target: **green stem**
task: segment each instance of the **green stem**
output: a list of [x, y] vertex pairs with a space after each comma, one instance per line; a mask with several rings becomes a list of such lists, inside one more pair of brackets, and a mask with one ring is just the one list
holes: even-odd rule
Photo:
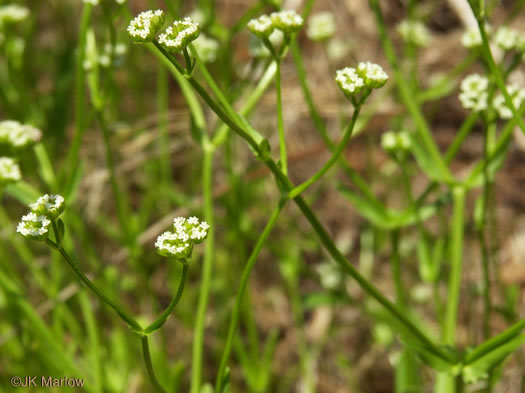
[[96, 116], [102, 131], [105, 150], [105, 155], [107, 167], [108, 167], [110, 182], [116, 206], [119, 225], [124, 237], [126, 244], [131, 247], [132, 245], [130, 230], [128, 223], [128, 213], [124, 194], [122, 194], [117, 181], [115, 163], [113, 153], [111, 149], [110, 138], [110, 133], [103, 114], [102, 110], [96, 109]]
[[79, 279], [92, 291], [105, 303], [114, 310], [129, 327], [134, 331], [141, 334], [143, 330], [141, 326], [131, 315], [115, 302], [107, 297], [80, 269], [77, 264], [62, 246], [58, 246], [53, 242], [51, 240], [47, 239], [46, 243], [51, 247], [58, 251], [70, 266]]
[[456, 340], [457, 315], [459, 304], [461, 285], [461, 280], [463, 256], [464, 221], [465, 199], [465, 189], [458, 186], [453, 189], [453, 196], [454, 204], [452, 222], [451, 235], [450, 256], [451, 270], [449, 280], [447, 305], [446, 309], [445, 322], [443, 334], [444, 343], [453, 346]]
[[160, 384], [154, 372], [153, 366], [150, 353], [148, 339], [148, 335], [142, 335], [141, 338], [142, 345], [142, 349], [146, 370], [152, 384], [158, 392], [165, 393], [167, 392]]
[[[320, 239], [322, 244], [336, 262], [342, 266], [346, 272], [354, 278], [365, 292], [374, 298], [382, 305], [416, 338], [426, 347], [437, 356], [448, 362], [451, 362], [451, 357], [437, 346], [411, 322], [409, 318], [385, 297], [354, 268], [338, 250], [328, 234], [319, 221], [311, 209], [301, 197], [298, 196], [293, 199], [314, 229]], [[198, 82], [189, 76], [188, 80], [210, 107], [231, 129], [248, 142], [253, 149], [255, 154], [261, 159], [273, 174], [277, 182], [281, 184], [288, 192], [293, 188], [293, 184], [287, 176], [282, 172], [280, 168], [269, 156], [260, 150], [259, 145], [253, 137], [252, 130], [248, 131], [243, 127], [248, 127], [246, 119], [238, 117], [231, 118], [215, 103]], [[199, 378], [200, 380], [200, 371], [194, 371]], [[198, 390], [192, 389], [191, 393], [197, 393]], [[259, 135], [255, 130], [256, 135]]]
[[439, 169], [444, 180], [450, 180], [451, 175], [442, 157], [440, 152], [433, 139], [432, 134], [417, 102], [416, 97], [409, 83], [403, 75], [400, 69], [393, 45], [388, 36], [385, 23], [378, 0], [369, 0], [369, 3], [376, 17], [377, 24], [383, 48], [394, 74], [394, 78], [400, 94], [401, 99], [405, 105], [417, 127], [419, 135], [428, 153], [431, 157], [435, 164]]
[[298, 195], [299, 195], [323, 176], [339, 159], [346, 146], [350, 140], [358, 117], [360, 112], [361, 106], [357, 106], [354, 110], [354, 112], [351, 120], [344, 132], [343, 138], [334, 150], [332, 155], [329, 160], [325, 163], [323, 167], [318, 170], [313, 176], [303, 183], [292, 190], [289, 195], [292, 199]]
[[287, 157], [286, 140], [285, 136], [283, 116], [282, 103], [282, 97], [281, 74], [281, 61], [276, 59], [277, 67], [275, 78], [275, 83], [277, 102], [277, 110], [278, 128], [279, 138], [280, 154], [281, 166], [284, 174], [287, 175], [288, 171], [287, 161]]
[[84, 133], [85, 127], [85, 76], [84, 63], [86, 40], [87, 32], [91, 17], [93, 5], [89, 4], [85, 4], [83, 8], [80, 25], [75, 67], [75, 132], [72, 144], [68, 154], [67, 161], [68, 165], [64, 167], [70, 171], [69, 175], [70, 177], [74, 170], [77, 167], [78, 155], [82, 141], [82, 137]]
[[231, 317], [225, 344], [222, 354], [218, 373], [216, 379], [215, 387], [215, 392], [222, 392], [222, 385], [226, 368], [231, 351], [234, 337], [236, 332], [245, 293], [250, 276], [258, 256], [271, 232], [276, 223], [285, 201], [281, 201], [272, 214], [263, 231], [258, 239], [256, 244], [248, 260], [245, 265], [241, 276], [240, 283]]
[[396, 229], [391, 232], [392, 256], [392, 271], [395, 289], [396, 295], [396, 303], [400, 309], [404, 309], [406, 306], [406, 299], [402, 280], [401, 263], [400, 252], [399, 254], [400, 235], [399, 230]]
[[203, 187], [204, 209], [204, 216], [210, 228], [206, 242], [206, 246], [202, 271], [202, 277], [200, 285], [199, 299], [197, 309], [197, 314], [195, 323], [192, 354], [191, 386], [190, 393], [197, 393], [200, 391], [203, 359], [203, 354], [205, 323], [206, 310], [209, 297], [211, 282], [212, 267], [214, 252], [214, 225], [213, 206], [212, 181], [213, 159], [213, 150], [205, 145], [204, 147], [203, 168]]
[[155, 331], [162, 327], [178, 303], [180, 299], [183, 292], [189, 268], [189, 263], [184, 263], [177, 291], [174, 297], [168, 306], [162, 314], [152, 323], [144, 329], [144, 334], [150, 334]]

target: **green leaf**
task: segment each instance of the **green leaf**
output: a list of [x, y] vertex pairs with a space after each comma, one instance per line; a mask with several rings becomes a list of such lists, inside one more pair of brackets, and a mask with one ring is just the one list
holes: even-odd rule
[[431, 179], [440, 182], [448, 180], [448, 176], [441, 171], [439, 165], [436, 165], [434, 161], [419, 141], [416, 135], [412, 133], [409, 133], [410, 138], [411, 142], [411, 147], [410, 149], [422, 171]]
[[34, 188], [29, 184], [23, 181], [13, 184], [9, 185], [5, 188], [5, 192], [20, 202], [25, 205], [29, 205], [29, 204], [34, 202], [42, 195], [41, 192]]
[[347, 187], [340, 185], [338, 188], [345, 197], [350, 200], [350, 201], [359, 214], [381, 229], [392, 229], [393, 223], [385, 208], [359, 196]]

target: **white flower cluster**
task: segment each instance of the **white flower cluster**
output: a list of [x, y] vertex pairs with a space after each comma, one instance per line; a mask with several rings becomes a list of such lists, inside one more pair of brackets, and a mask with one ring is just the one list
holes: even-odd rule
[[145, 11], [136, 16], [130, 23], [127, 29], [128, 33], [133, 41], [138, 42], [145, 42], [152, 41], [164, 23], [165, 19], [163, 11], [159, 9], [154, 11], [152, 10]]
[[47, 217], [42, 215], [38, 215], [31, 211], [30, 213], [22, 217], [21, 221], [17, 227], [17, 232], [23, 236], [30, 239], [35, 240], [44, 240], [48, 237], [49, 229], [51, 225], [51, 221]]
[[405, 131], [396, 132], [392, 131], [388, 131], [383, 133], [381, 137], [381, 145], [384, 150], [388, 152], [404, 151], [408, 151], [411, 146], [411, 142], [409, 134]]
[[271, 35], [275, 28], [275, 27], [270, 16], [266, 15], [261, 15], [260, 17], [250, 20], [247, 25], [248, 29], [255, 35], [261, 38], [267, 38]]
[[23, 217], [18, 225], [17, 230], [18, 233], [27, 238], [35, 240], [45, 240], [49, 233], [49, 229], [53, 220], [57, 219], [63, 211], [65, 207], [64, 198], [59, 195], [48, 195], [46, 194], [38, 199], [36, 202], [29, 205], [31, 212]]
[[50, 195], [46, 194], [39, 198], [36, 202], [29, 205], [30, 209], [35, 213], [46, 216], [51, 219], [56, 219], [63, 212], [65, 207], [65, 203], [64, 198], [60, 195]]
[[216, 60], [219, 49], [219, 45], [217, 41], [203, 34], [201, 34], [193, 43], [194, 47], [198, 54], [200, 59], [204, 62], [211, 63]]
[[41, 138], [41, 131], [34, 127], [29, 125], [25, 125], [13, 120], [0, 121], [0, 148], [7, 150], [12, 153], [15, 153], [38, 142]]
[[15, 23], [25, 20], [29, 15], [29, 9], [23, 6], [13, 4], [8, 5], [0, 6], [0, 28], [5, 24], [11, 23]]
[[494, 41], [498, 46], [504, 50], [509, 51], [519, 47], [521, 43], [521, 36], [520, 32], [514, 29], [509, 28], [505, 26], [501, 26], [497, 31], [494, 36]]
[[205, 240], [208, 234], [209, 226], [205, 221], [200, 222], [197, 217], [191, 217], [187, 219], [183, 217], [176, 217], [173, 222], [173, 231], [169, 231], [165, 232], [158, 237], [155, 246], [159, 255], [174, 257], [182, 263], [186, 263], [191, 256], [194, 244], [198, 244]]
[[347, 95], [352, 96], [357, 94], [361, 92], [365, 85], [363, 79], [358, 74], [355, 68], [351, 67], [346, 67], [336, 71], [336, 81], [339, 86], [343, 92]]
[[126, 45], [122, 43], [118, 43], [114, 46], [110, 43], [105, 43], [103, 53], [99, 55], [98, 59], [98, 63], [103, 67], [110, 67], [112, 64], [117, 65], [122, 63], [125, 55], [127, 51]]
[[397, 30], [405, 42], [410, 43], [414, 45], [423, 47], [428, 45], [430, 41], [430, 33], [426, 26], [422, 22], [418, 21], [409, 20], [405, 20], [397, 25]]
[[9, 157], [0, 157], [0, 187], [9, 184], [17, 182], [21, 180], [21, 174], [20, 169], [16, 161]]
[[482, 111], [488, 108], [488, 87], [489, 83], [487, 78], [477, 74], [471, 74], [464, 78], [461, 84], [461, 91], [459, 98], [464, 108], [476, 111]]
[[293, 10], [285, 10], [283, 11], [275, 12], [269, 15], [261, 15], [260, 17], [250, 20], [247, 25], [248, 29], [255, 35], [262, 39], [268, 39], [275, 29], [282, 31], [286, 35], [298, 32], [304, 24], [303, 18]]
[[[511, 109], [507, 106], [504, 98], [502, 94], [498, 94], [494, 99], [493, 104], [499, 115], [501, 119], [508, 119], [512, 118], [512, 113]], [[525, 89], [519, 87], [515, 85], [508, 85], [507, 90], [512, 100], [515, 109], [519, 109], [524, 101], [525, 99]]]
[[382, 87], [388, 81], [388, 76], [380, 65], [368, 62], [360, 62], [357, 68], [347, 67], [336, 72], [336, 81], [340, 88], [347, 97], [355, 97], [360, 93], [366, 89], [370, 90]]
[[379, 88], [385, 85], [388, 79], [388, 76], [381, 66], [377, 64], [369, 62], [360, 62], [357, 69], [358, 74], [363, 78], [366, 86], [372, 89]]
[[309, 38], [314, 41], [323, 41], [328, 39], [334, 35], [336, 30], [336, 24], [335, 20], [334, 15], [330, 12], [325, 11], [311, 16], [308, 23], [308, 27], [306, 33]]
[[85, 4], [90, 4], [94, 6], [95, 6], [99, 5], [99, 1], [101, 0], [83, 0]]
[[186, 48], [189, 43], [197, 39], [200, 33], [200, 28], [198, 24], [187, 16], [185, 19], [175, 21], [172, 25], [168, 27], [164, 33], [159, 36], [159, 43], [168, 49], [177, 52], [179, 52]]
[[298, 32], [302, 27], [304, 23], [303, 17], [292, 10], [282, 10], [284, 11], [274, 12], [270, 15], [273, 25], [278, 29], [284, 32], [289, 34]]

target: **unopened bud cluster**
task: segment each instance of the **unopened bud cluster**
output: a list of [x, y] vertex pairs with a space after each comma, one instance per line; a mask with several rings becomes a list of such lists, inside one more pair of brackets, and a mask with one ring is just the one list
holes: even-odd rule
[[29, 16], [29, 9], [23, 6], [18, 5], [14, 4], [10, 4], [8, 5], [0, 6], [0, 29], [5, 25], [13, 23], [21, 22]]
[[397, 25], [397, 30], [398, 32], [405, 42], [409, 43], [414, 45], [423, 47], [428, 45], [430, 41], [430, 35], [429, 31], [424, 24], [419, 21], [405, 20]]
[[38, 199], [36, 202], [29, 205], [31, 212], [23, 217], [17, 227], [17, 232], [29, 239], [42, 241], [47, 239], [52, 222], [57, 219], [64, 210], [65, 206], [65, 202], [63, 197], [59, 195], [50, 195], [46, 194]]
[[405, 131], [396, 132], [392, 131], [388, 131], [383, 133], [381, 139], [381, 145], [384, 150], [390, 153], [399, 152], [405, 152], [410, 150], [411, 144], [411, 140], [409, 134]]
[[191, 217], [187, 219], [183, 217], [176, 217], [173, 222], [173, 230], [165, 232], [158, 237], [155, 246], [159, 254], [163, 256], [173, 257], [185, 264], [191, 256], [193, 250], [193, 246], [202, 242], [206, 239], [209, 229], [209, 225], [204, 221], [200, 222], [197, 217]]
[[331, 12], [321, 12], [310, 17], [306, 34], [311, 40], [316, 41], [322, 41], [326, 40], [330, 38], [335, 34], [336, 28], [336, 24], [334, 16]]
[[347, 67], [336, 72], [336, 82], [345, 95], [353, 101], [362, 93], [366, 91], [369, 92], [373, 89], [376, 89], [384, 86], [388, 79], [388, 76], [380, 65], [368, 62], [360, 62], [357, 68]]

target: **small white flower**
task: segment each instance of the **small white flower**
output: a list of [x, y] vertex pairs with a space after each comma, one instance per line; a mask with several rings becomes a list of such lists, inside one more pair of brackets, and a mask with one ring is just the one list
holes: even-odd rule
[[100, 5], [99, 4], [100, 0], [83, 0], [85, 4], [90, 4], [94, 6]]
[[198, 54], [200, 59], [204, 62], [208, 63], [212, 63], [216, 60], [219, 48], [219, 45], [217, 41], [211, 38], [210, 38], [203, 34], [201, 34], [193, 43], [194, 47]]
[[417, 46], [423, 47], [428, 45], [430, 41], [430, 33], [424, 24], [419, 21], [405, 20], [397, 25], [397, 30], [405, 42], [413, 44]]
[[56, 219], [63, 212], [65, 207], [65, 203], [64, 198], [60, 195], [50, 195], [46, 194], [39, 198], [36, 202], [29, 205], [30, 209], [36, 214], [45, 216], [51, 219]]
[[489, 83], [487, 78], [477, 74], [471, 74], [464, 78], [461, 84], [461, 91], [459, 98], [464, 108], [476, 111], [481, 111], [487, 109], [488, 105], [488, 87]]
[[17, 227], [17, 232], [23, 236], [30, 239], [37, 240], [45, 240], [49, 233], [49, 229], [51, 222], [47, 217], [42, 215], [38, 215], [33, 212], [23, 216]]
[[366, 86], [371, 89], [379, 88], [383, 86], [388, 81], [388, 76], [381, 66], [377, 64], [368, 62], [360, 62], [357, 68], [357, 72], [362, 79], [363, 79]]
[[19, 167], [16, 161], [9, 157], [0, 157], [0, 186], [9, 184], [17, 182], [21, 180], [21, 172]]
[[190, 18], [187, 17], [182, 20], [178, 20], [168, 27], [164, 33], [159, 36], [159, 43], [168, 49], [177, 52], [179, 52], [186, 48], [191, 42], [197, 39], [200, 33], [200, 28], [198, 24]]
[[306, 33], [309, 38], [314, 41], [322, 41], [327, 39], [331, 37], [335, 34], [336, 28], [336, 24], [334, 16], [331, 12], [321, 12], [311, 16], [308, 23], [308, 27]]
[[519, 32], [513, 29], [511, 29], [505, 26], [499, 28], [494, 36], [494, 42], [501, 48], [506, 51], [511, 50], [517, 46], [519, 42]]
[[29, 125], [25, 125], [13, 120], [0, 121], [0, 146], [3, 146], [15, 152], [19, 151], [36, 143], [41, 139], [41, 131], [34, 127]]
[[339, 86], [346, 96], [353, 96], [361, 92], [365, 85], [363, 78], [359, 76], [355, 68], [350, 67], [346, 67], [343, 69], [337, 70], [336, 75], [336, 81]]
[[[512, 113], [511, 109], [507, 106], [504, 98], [502, 94], [498, 94], [494, 99], [493, 104], [498, 113], [498, 114], [501, 119], [508, 119], [512, 118]], [[515, 85], [508, 85], [507, 90], [512, 100], [513, 104], [516, 109], [520, 108], [522, 104], [525, 99], [525, 89], [519, 87]]]
[[29, 9], [23, 6], [18, 5], [14, 4], [9, 4], [11, 5], [0, 6], [0, 27], [4, 24], [10, 23], [14, 23], [22, 21], [26, 19], [29, 15]]
[[145, 42], [152, 41], [164, 23], [165, 19], [163, 11], [159, 9], [154, 11], [152, 10], [145, 11], [136, 16], [130, 23], [127, 29], [128, 33], [133, 41], [140, 42]]
[[159, 254], [163, 256], [169, 256], [174, 257], [181, 262], [186, 263], [191, 256], [194, 245], [203, 242], [208, 235], [209, 225], [205, 222], [200, 222], [197, 217], [191, 217], [187, 219], [183, 217], [176, 217], [173, 221], [173, 231], [169, 231], [165, 232], [158, 237], [155, 246]]
[[293, 10], [283, 10], [285, 11], [273, 12], [270, 16], [273, 24], [277, 29], [281, 30], [286, 34], [295, 33], [301, 29], [304, 23], [302, 16], [298, 14]]
[[247, 25], [248, 29], [255, 35], [261, 38], [267, 38], [271, 35], [275, 28], [271, 18], [267, 15], [261, 15], [260, 17], [250, 20]]

